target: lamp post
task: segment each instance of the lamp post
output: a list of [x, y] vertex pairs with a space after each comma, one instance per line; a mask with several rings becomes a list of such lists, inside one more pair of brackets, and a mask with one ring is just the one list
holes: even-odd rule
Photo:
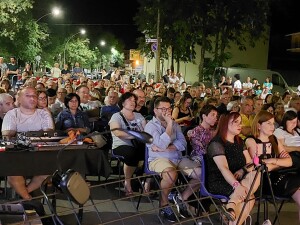
[[65, 52], [66, 54], [66, 48], [69, 41], [74, 37], [79, 34], [85, 35], [84, 34], [87, 32], [83, 29], [81, 29], [81, 30], [70, 37], [66, 42], [64, 48], [64, 65], [65, 63], [66, 57]]
[[[102, 58], [103, 54], [102, 55], [101, 51], [99, 51], [100, 53], [100, 68], [101, 70], [103, 66], [103, 62]], [[100, 46], [103, 47], [106, 45], [106, 42], [103, 40], [100, 41]]]
[[50, 15], [58, 16], [61, 12], [61, 10], [60, 9], [55, 7], [56, 8], [53, 8], [51, 12], [44, 15], [37, 19], [36, 22], [38, 22], [43, 18], [49, 15]]

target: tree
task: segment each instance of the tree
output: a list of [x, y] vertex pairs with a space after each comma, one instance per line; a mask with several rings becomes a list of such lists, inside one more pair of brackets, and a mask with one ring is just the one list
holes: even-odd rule
[[[144, 33], [146, 38], [156, 38], [157, 26], [157, 20], [149, 20], [149, 18], [157, 18], [157, 12], [159, 7], [160, 13], [160, 36], [163, 41], [161, 43], [161, 58], [168, 58], [168, 49], [172, 49], [171, 54], [171, 67], [174, 71], [174, 60], [187, 62], [192, 62], [195, 57], [195, 52], [189, 25], [186, 21], [182, 19], [187, 17], [189, 13], [189, 8], [187, 8], [184, 0], [168, 1], [161, 1], [139, 0], [140, 5], [135, 21], [137, 25], [139, 30]], [[139, 42], [139, 47], [142, 53], [145, 53], [149, 58], [153, 58], [155, 54], [150, 50], [150, 44], [145, 43], [145, 39], [140, 37]]]
[[22, 19], [26, 15], [28, 10], [32, 8], [33, 4], [33, 0], [1, 0], [0, 3], [0, 37], [5, 37], [11, 39], [9, 40], [14, 40], [16, 35], [23, 26]]
[[[214, 53], [213, 59], [209, 60], [211, 65], [222, 64], [228, 59], [229, 54], [225, 52], [225, 49], [230, 48], [230, 43], [234, 43], [238, 45], [241, 50], [245, 50], [247, 44], [254, 46], [256, 40], [260, 38], [266, 38], [267, 22], [267, 18], [269, 11], [269, 1], [253, 0], [243, 0], [239, 1], [233, 0], [170, 0], [161, 1], [139, 0], [140, 7], [135, 20], [140, 31], [144, 33], [146, 38], [155, 38], [157, 21], [147, 19], [154, 18], [159, 6], [161, 13], [160, 28], [162, 40], [162, 58], [166, 55], [166, 50], [170, 45], [172, 49], [172, 59], [175, 58], [177, 62], [181, 61], [188, 62], [192, 62], [195, 57], [194, 48], [196, 44], [201, 46], [201, 52], [199, 64], [199, 81], [204, 80], [203, 74], [203, 70], [205, 66], [205, 57], [206, 53]], [[153, 56], [146, 44], [139, 39], [140, 49], [148, 56]]]

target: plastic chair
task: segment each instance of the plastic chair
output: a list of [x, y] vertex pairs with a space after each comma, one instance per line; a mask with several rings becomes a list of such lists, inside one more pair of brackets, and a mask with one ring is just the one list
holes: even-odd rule
[[[210, 193], [206, 188], [205, 186], [206, 178], [206, 169], [207, 169], [205, 161], [206, 156], [202, 155], [204, 156], [201, 156], [201, 163], [202, 161], [201, 170], [200, 187], [200, 197], [208, 197], [212, 198], [212, 202], [214, 198], [215, 199], [221, 204], [225, 204], [228, 202], [229, 198], [226, 196], [215, 194]], [[218, 209], [219, 212], [222, 212], [220, 211], [222, 210]], [[200, 213], [200, 210], [197, 212]], [[223, 225], [223, 221], [222, 219], [222, 223]]]
[[212, 197], [212, 198], [220, 200], [223, 203], [227, 203], [229, 199], [227, 196], [219, 195], [210, 193], [206, 188], [205, 186], [206, 178], [206, 169], [205, 156], [202, 156], [201, 159], [202, 164], [201, 169], [201, 176], [200, 183], [201, 181], [200, 191], [200, 195], [204, 197]]
[[[149, 150], [147, 146], [145, 148], [145, 155], [144, 168], [144, 172], [145, 176], [143, 176], [142, 181], [143, 186], [142, 184], [141, 195], [140, 193], [139, 197], [136, 208], [138, 210], [144, 189], [145, 183], [148, 176], [158, 176], [160, 180], [160, 176], [159, 173], [152, 171], [149, 169], [148, 159], [149, 157]], [[157, 183], [159, 183], [158, 181]]]
[[117, 160], [118, 174], [119, 182], [118, 186], [119, 189], [118, 193], [119, 191], [119, 198], [121, 195], [121, 178], [122, 164], [122, 160], [124, 160], [124, 157], [119, 155], [114, 154], [113, 148], [111, 151], [110, 166], [112, 161], [113, 160]]

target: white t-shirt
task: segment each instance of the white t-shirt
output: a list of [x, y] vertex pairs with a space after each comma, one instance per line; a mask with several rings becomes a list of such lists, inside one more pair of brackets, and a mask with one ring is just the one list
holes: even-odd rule
[[249, 83], [243, 83], [243, 88], [246, 89], [252, 89], [253, 85], [250, 81]]
[[51, 70], [52, 77], [57, 78], [61, 76], [61, 70], [59, 68], [55, 67], [54, 66]]
[[300, 146], [300, 137], [298, 133], [296, 132], [294, 132], [294, 135], [282, 129], [282, 127], [275, 129], [274, 134], [275, 135], [277, 139], [284, 139], [284, 145], [289, 146]]
[[44, 130], [54, 129], [54, 123], [51, 115], [49, 111], [42, 109], [36, 109], [35, 113], [31, 115], [24, 115], [18, 107], [7, 112], [3, 119], [2, 130], [2, 131], [9, 130], [19, 132], [37, 131]]
[[179, 82], [179, 78], [177, 76], [173, 77], [169, 76], [169, 83], [171, 84], [175, 84], [178, 80]]
[[236, 80], [234, 83], [234, 87], [232, 88], [238, 89], [242, 89], [242, 84], [240, 80]]

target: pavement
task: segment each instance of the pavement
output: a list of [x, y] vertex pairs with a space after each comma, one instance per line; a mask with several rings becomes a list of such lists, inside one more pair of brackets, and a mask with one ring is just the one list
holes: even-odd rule
[[[208, 198], [206, 199], [211, 203], [210, 210], [210, 214], [201, 214], [197, 216], [193, 208], [190, 208], [190, 212], [193, 216], [186, 219], [182, 219], [177, 215], [177, 222], [171, 223], [163, 219], [159, 214], [159, 209], [158, 194], [160, 190], [155, 188], [148, 194], [143, 194], [136, 188], [134, 196], [126, 197], [122, 188], [123, 180], [119, 181], [117, 175], [113, 175], [107, 180], [103, 179], [99, 182], [97, 177], [86, 177], [90, 186], [91, 198], [83, 205], [83, 217], [79, 222], [84, 225], [102, 224], [119, 225], [127, 225], [144, 224], [148, 225], [161, 224], [184, 224], [189, 225], [200, 224], [204, 225], [209, 224], [221, 224], [220, 217], [215, 202]], [[60, 193], [48, 193], [47, 195], [50, 201], [54, 195], [56, 198], [56, 213], [62, 224], [69, 225], [73, 225], [78, 224], [77, 215], [79, 206], [69, 201], [66, 196]], [[298, 219], [297, 207], [295, 203], [291, 202], [287, 202], [283, 206], [280, 213], [280, 225], [295, 225], [299, 224]], [[257, 212], [257, 202], [246, 224], [256, 224]], [[40, 196], [38, 199], [42, 202], [47, 215], [50, 219], [51, 211], [49, 205]], [[269, 213], [268, 218], [273, 221], [275, 214], [274, 206], [270, 202], [268, 205]], [[7, 215], [0, 215], [1, 225], [7, 224], [11, 224], [7, 218]], [[2, 195], [1, 203], [7, 203], [13, 201], [15, 203], [19, 199], [5, 199]], [[143, 177], [139, 177], [132, 180], [136, 185], [141, 184]], [[258, 225], [263, 224], [263, 207], [262, 205], [260, 216], [261, 219]], [[190, 203], [202, 203], [197, 199], [190, 199]], [[14, 224], [23, 224], [23, 222], [19, 223], [15, 223], [19, 216], [14, 216]], [[176, 208], [174, 204], [172, 204], [173, 211], [178, 215]], [[137, 210], [137, 204], [139, 199], [142, 195], [139, 208]], [[185, 185], [179, 185], [174, 189], [179, 190]], [[54, 224], [52, 221], [46, 224]], [[120, 183], [121, 190], [118, 188]], [[30, 223], [34, 225], [39, 223]], [[18, 219], [22, 220], [22, 216]], [[9, 188], [9, 195], [11, 195]]]

